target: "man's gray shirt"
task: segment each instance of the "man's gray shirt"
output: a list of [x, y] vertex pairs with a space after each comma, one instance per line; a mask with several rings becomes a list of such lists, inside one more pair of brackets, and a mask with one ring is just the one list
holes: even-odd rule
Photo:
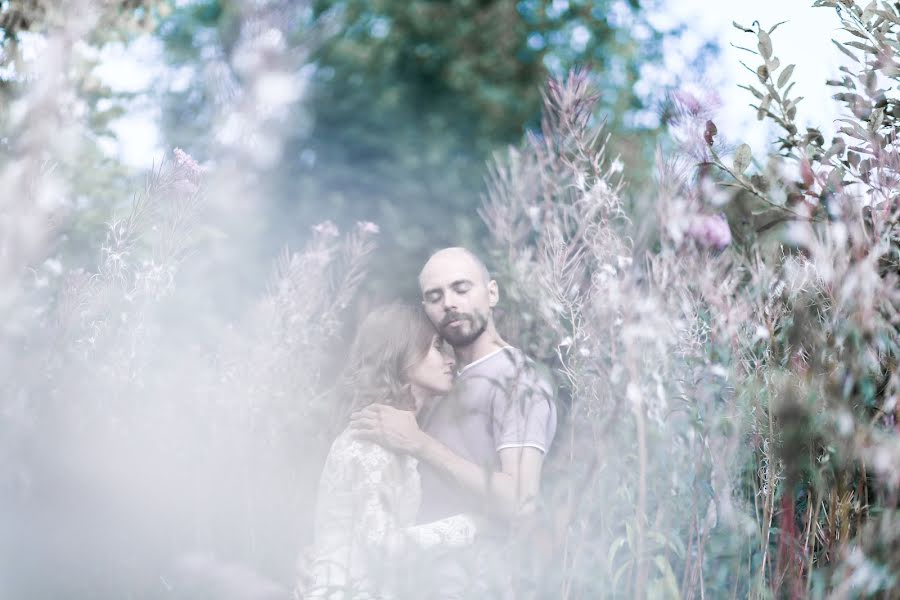
[[[433, 405], [424, 409], [421, 421], [422, 429], [463, 458], [485, 468], [486, 472], [500, 471], [499, 451], [505, 448], [522, 447], [536, 447], [546, 454], [553, 439], [558, 421], [552, 387], [546, 379], [538, 374], [533, 361], [517, 349], [506, 346], [466, 366], [459, 374], [452, 391]], [[464, 512], [485, 512], [473, 495], [447, 482], [429, 465], [420, 463], [423, 496], [418, 522], [427, 522]]]

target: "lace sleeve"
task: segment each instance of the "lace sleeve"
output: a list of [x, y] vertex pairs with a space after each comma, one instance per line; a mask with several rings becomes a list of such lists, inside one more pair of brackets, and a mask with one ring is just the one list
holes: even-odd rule
[[397, 527], [393, 516], [381, 507], [377, 507], [377, 502], [372, 502], [364, 513], [363, 530], [366, 544], [373, 549], [386, 554], [390, 559], [395, 559], [406, 553], [422, 550], [433, 550], [459, 548], [472, 544], [476, 536], [477, 526], [474, 518], [466, 514], [459, 514], [436, 521], [415, 526]]
[[458, 514], [440, 520], [420, 525], [403, 528], [399, 533], [408, 546], [420, 549], [443, 548], [458, 548], [472, 544], [475, 538], [478, 529], [474, 518], [467, 514]]
[[355, 448], [351, 451], [353, 460], [357, 463], [355, 492], [360, 502], [359, 526], [358, 530], [364, 544], [373, 550], [393, 558], [411, 551], [438, 548], [456, 548], [472, 544], [477, 530], [475, 519], [471, 515], [461, 514], [425, 524], [402, 527], [398, 521], [398, 509], [393, 499], [400, 497], [408, 497], [413, 491], [398, 489], [401, 483], [390, 478], [392, 456], [380, 448], [373, 451], [363, 451]]

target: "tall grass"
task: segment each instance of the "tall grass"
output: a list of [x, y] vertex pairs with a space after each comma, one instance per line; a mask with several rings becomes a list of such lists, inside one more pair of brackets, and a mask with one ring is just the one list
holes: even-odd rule
[[[716, 131], [714, 101], [681, 93], [672, 96], [674, 151], [660, 151], [654, 188], [626, 205], [628, 171], [609, 154], [587, 71], [548, 83], [541, 129], [491, 162], [482, 212], [502, 296], [499, 318], [505, 335], [540, 361], [558, 381], [561, 424], [545, 470], [543, 506], [536, 517], [520, 525], [507, 554], [516, 598], [896, 598], [900, 587], [898, 371], [898, 219], [895, 79], [900, 12], [887, 1], [863, 7], [841, 1], [841, 22], [861, 43], [841, 45], [857, 61], [835, 83], [848, 110], [842, 131], [829, 147], [817, 130], [798, 131], [790, 67], [777, 63], [774, 29], [744, 28], [758, 48], [753, 108], [780, 128], [779, 146], [765, 164], [754, 165], [750, 149]], [[332, 223], [312, 224], [305, 247], [275, 257], [267, 285], [254, 264], [251, 287], [266, 287], [239, 317], [216, 308], [226, 300], [200, 265], [221, 265], [246, 249], [210, 233], [209, 222], [245, 222], [265, 171], [281, 153], [279, 121], [302, 97], [294, 81], [262, 108], [253, 101], [255, 87], [289, 76], [303, 59], [273, 33], [292, 3], [242, 12], [233, 88], [218, 120], [216, 160], [202, 166], [180, 149], [148, 174], [134, 196], [115, 210], [89, 268], [71, 268], [54, 243], [67, 224], [66, 181], [54, 167], [73, 149], [59, 133], [78, 129], [65, 107], [73, 81], [46, 73], [67, 73], [73, 44], [100, 21], [73, 19], [65, 34], [49, 38], [45, 72], [24, 88], [3, 122], [15, 143], [0, 172], [5, 189], [0, 264], [2, 327], [2, 549], [0, 595], [12, 598], [90, 597], [263, 598], [287, 596], [295, 578], [293, 560], [308, 543], [319, 467], [343, 413], [330, 390], [378, 228], [365, 222], [342, 235]], [[507, 568], [496, 570], [496, 585], [508, 588]]]
[[[576, 72], [548, 87], [541, 131], [494, 163], [484, 213], [507, 292], [506, 323], [536, 356], [557, 368], [565, 390], [566, 420], [552, 463], [545, 525], [553, 544], [540, 575], [521, 590], [542, 597], [898, 597], [898, 471], [900, 448], [897, 425], [898, 287], [898, 210], [893, 119], [896, 101], [882, 86], [898, 76], [892, 39], [900, 25], [896, 7], [881, 2], [864, 9], [845, 1], [844, 28], [869, 41], [843, 46], [858, 64], [838, 85], [855, 90], [835, 97], [848, 103], [847, 125], [829, 149], [816, 129], [799, 134], [795, 122], [798, 99], [789, 97], [792, 66], [781, 68], [772, 48], [773, 29], [745, 28], [758, 42], [760, 88], [751, 89], [761, 118], [770, 118], [785, 131], [765, 170], [752, 170], [750, 148], [738, 144], [732, 159], [715, 125], [710, 99], [674, 94], [672, 130], [681, 150], [659, 157], [655, 197], [639, 205], [656, 215], [624, 212], [618, 161], [605, 155], [603, 127], [592, 120], [594, 98], [585, 72]], [[654, 223], [655, 236], [639, 226]]]

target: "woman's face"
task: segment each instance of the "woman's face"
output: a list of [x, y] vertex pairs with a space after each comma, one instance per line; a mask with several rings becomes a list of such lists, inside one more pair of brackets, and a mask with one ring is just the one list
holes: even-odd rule
[[425, 396], [444, 394], [450, 391], [452, 386], [454, 361], [449, 352], [444, 352], [444, 341], [436, 334], [424, 358], [411, 368], [408, 375], [417, 403], [419, 407]]

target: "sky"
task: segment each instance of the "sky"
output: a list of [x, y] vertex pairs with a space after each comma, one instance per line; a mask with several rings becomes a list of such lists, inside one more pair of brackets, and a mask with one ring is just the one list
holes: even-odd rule
[[[756, 38], [733, 27], [733, 20], [748, 27], [757, 19], [766, 29], [780, 21], [786, 21], [773, 35], [773, 45], [782, 65], [794, 64], [795, 93], [805, 97], [798, 107], [798, 120], [803, 125], [815, 125], [823, 131], [827, 143], [835, 129], [833, 122], [838, 114], [825, 80], [835, 76], [842, 57], [830, 40], [839, 36], [839, 21], [833, 9], [811, 7], [812, 0], [756, 0], [752, 2], [725, 0], [716, 3], [708, 0], [663, 0], [651, 16], [652, 24], [664, 29], [686, 24], [685, 33], [665, 49], [665, 66], [659, 73], [663, 80], [665, 73], [685, 73], [688, 68], [686, 58], [695, 55], [698, 48], [711, 39], [718, 41], [721, 52], [708, 66], [708, 72], [688, 82], [688, 90], [714, 90], [723, 103], [716, 120], [719, 131], [732, 143], [748, 142], [757, 156], [765, 155], [766, 141], [772, 139], [766, 124], [757, 123], [754, 111], [747, 106], [753, 100], [748, 91], [738, 88], [738, 84], [753, 83], [757, 78], [739, 64], [742, 60], [755, 67], [757, 58], [733, 45], [755, 47]], [[116, 89], [131, 92], [143, 92], [153, 88], [156, 77], [164, 73], [159, 42], [146, 35], [126, 47], [112, 44], [102, 52], [97, 75]], [[156, 124], [160, 109], [151, 102], [134, 105], [135, 109], [112, 125], [120, 140], [118, 145], [111, 142], [106, 145], [107, 152], [117, 154], [128, 165], [143, 168], [159, 161], [165, 153]], [[654, 85], [651, 78], [644, 86]]]
[[792, 77], [796, 82], [794, 93], [805, 98], [798, 106], [797, 120], [805, 126], [818, 126], [825, 136], [827, 143], [836, 129], [832, 121], [839, 116], [836, 103], [830, 98], [834, 92], [824, 82], [838, 73], [838, 67], [846, 61], [830, 39], [847, 39], [839, 30], [840, 22], [833, 9], [812, 7], [812, 0], [755, 0], [751, 1], [723, 0], [717, 3], [706, 0], [668, 0], [660, 20], [688, 24], [688, 32], [679, 43], [685, 46], [694, 46], [711, 37], [718, 39], [721, 52], [710, 66], [706, 83], [715, 89], [723, 103], [717, 122], [718, 129], [734, 141], [744, 141], [750, 144], [756, 154], [764, 153], [766, 140], [771, 138], [756, 120], [755, 111], [747, 107], [753, 99], [750, 93], [737, 85], [758, 82], [757, 77], [742, 67], [740, 60], [756, 69], [760, 59], [733, 46], [757, 47], [755, 36], [738, 30], [732, 24], [733, 20], [748, 28], [756, 20], [767, 29], [781, 21], [787, 21], [772, 34], [774, 53], [781, 61], [781, 65], [797, 64]]

